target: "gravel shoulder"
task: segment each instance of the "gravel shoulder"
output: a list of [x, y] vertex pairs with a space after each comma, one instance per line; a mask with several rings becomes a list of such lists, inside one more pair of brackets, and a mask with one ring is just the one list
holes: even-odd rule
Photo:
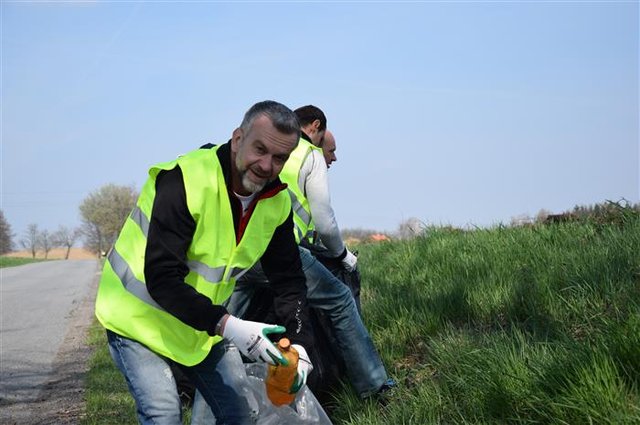
[[85, 377], [92, 351], [87, 342], [89, 329], [93, 321], [95, 296], [100, 275], [97, 272], [91, 283], [91, 289], [84, 298], [70, 313], [69, 325], [59, 352], [54, 359], [52, 371], [42, 388], [33, 390], [39, 391], [38, 396], [33, 400], [22, 402], [15, 402], [1, 406], [0, 422], [7, 424], [33, 425], [38, 424], [78, 424], [85, 415]]

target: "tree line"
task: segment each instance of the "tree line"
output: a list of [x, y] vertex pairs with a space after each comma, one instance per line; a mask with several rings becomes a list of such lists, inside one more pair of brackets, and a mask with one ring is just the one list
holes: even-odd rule
[[[78, 207], [83, 224], [77, 228], [70, 228], [60, 225], [57, 230], [52, 232], [46, 229], [40, 229], [36, 223], [29, 224], [24, 234], [18, 241], [19, 246], [29, 252], [34, 259], [37, 252], [43, 252], [46, 259], [51, 249], [59, 247], [66, 248], [65, 259], [69, 257], [70, 250], [80, 238], [84, 238], [84, 248], [98, 255], [105, 255], [114, 243], [127, 217], [134, 206], [138, 196], [137, 190], [132, 186], [122, 186], [108, 183], [88, 195]], [[608, 201], [592, 205], [575, 206], [572, 210], [555, 215], [542, 208], [535, 217], [524, 216], [512, 218], [510, 225], [514, 227], [518, 226], [580, 220], [588, 220], [598, 223], [622, 223], [630, 216], [640, 215], [640, 204], [633, 204], [623, 199], [616, 202]], [[423, 234], [428, 226], [418, 218], [412, 217], [400, 223], [396, 231], [383, 236], [396, 239], [410, 239]], [[13, 251], [16, 246], [11, 227], [0, 209], [0, 256]], [[342, 233], [344, 240], [357, 241], [378, 240], [374, 237], [381, 235], [378, 231], [367, 229], [344, 229]]]
[[113, 184], [107, 184], [87, 196], [80, 204], [79, 210], [82, 221], [81, 227], [71, 228], [60, 225], [56, 231], [41, 229], [34, 223], [29, 224], [23, 235], [16, 241], [10, 225], [6, 219], [2, 210], [0, 210], [0, 255], [12, 252], [18, 247], [28, 251], [34, 259], [38, 252], [43, 252], [45, 260], [53, 248], [66, 248], [65, 259], [68, 259], [72, 247], [82, 238], [84, 239], [84, 248], [98, 255], [104, 255], [114, 243], [123, 224], [134, 205], [138, 196], [136, 189], [131, 186], [121, 186]]

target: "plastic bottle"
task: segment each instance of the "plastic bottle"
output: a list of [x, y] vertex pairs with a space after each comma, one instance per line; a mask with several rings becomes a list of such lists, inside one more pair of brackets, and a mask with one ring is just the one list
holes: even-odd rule
[[298, 352], [292, 347], [288, 338], [281, 338], [277, 346], [279, 350], [288, 361], [288, 366], [280, 365], [269, 365], [267, 377], [265, 381], [267, 395], [273, 404], [278, 406], [291, 404], [295, 400], [296, 393], [291, 394], [290, 390], [294, 382], [297, 371], [298, 359]]

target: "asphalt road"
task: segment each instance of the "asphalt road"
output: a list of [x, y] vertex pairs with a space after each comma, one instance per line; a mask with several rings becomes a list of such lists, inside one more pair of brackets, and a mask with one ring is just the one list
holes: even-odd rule
[[71, 327], [71, 319], [83, 303], [93, 295], [96, 274], [99, 270], [97, 260], [61, 260], [28, 264], [23, 266], [4, 268], [0, 269], [0, 406], [3, 410], [13, 405], [24, 405], [37, 400], [44, 385], [50, 379], [57, 353], [64, 350], [63, 342]]

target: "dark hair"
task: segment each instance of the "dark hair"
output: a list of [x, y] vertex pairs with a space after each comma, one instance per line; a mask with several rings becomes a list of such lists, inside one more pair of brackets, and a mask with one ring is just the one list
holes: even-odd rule
[[285, 134], [296, 134], [299, 138], [300, 134], [300, 125], [295, 113], [283, 104], [270, 100], [266, 100], [255, 104], [246, 112], [240, 126], [243, 131], [248, 132], [254, 121], [259, 115], [266, 115], [271, 121], [274, 127], [279, 131]]
[[309, 105], [298, 108], [294, 111], [300, 123], [301, 127], [303, 127], [317, 120], [321, 121], [320, 122], [319, 131], [324, 131], [327, 127], [327, 120], [325, 115], [322, 110], [315, 106], [311, 105]]

